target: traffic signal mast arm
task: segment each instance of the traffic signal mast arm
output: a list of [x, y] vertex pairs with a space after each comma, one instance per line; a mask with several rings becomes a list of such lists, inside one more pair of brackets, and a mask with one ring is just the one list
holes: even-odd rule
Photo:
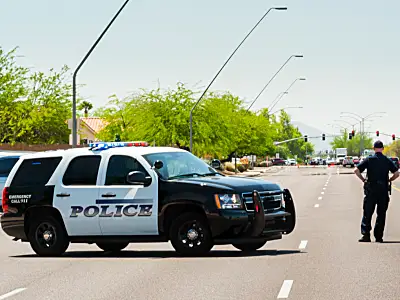
[[[319, 136], [309, 136], [305, 135], [300, 137], [290, 139], [277, 142], [278, 141], [274, 142], [274, 145], [284, 144], [285, 143], [296, 140], [310, 138], [321, 138], [320, 134]], [[341, 136], [343, 135], [325, 135], [325, 137], [336, 137]]]
[[[299, 137], [281, 141], [275, 141], [274, 144], [275, 146], [278, 145], [286, 143], [292, 141], [302, 139], [306, 139], [310, 138], [312, 139], [317, 138], [321, 138], [321, 136], [309, 136], [305, 135], [300, 137]], [[386, 136], [392, 137], [393, 140], [399, 140], [400, 138], [395, 136], [395, 134], [391, 134], [383, 133], [378, 131], [376, 132], [363, 132], [367, 134], [372, 134], [372, 133], [376, 134], [380, 134]], [[323, 135], [325, 138], [330, 137], [337, 137], [342, 136], [342, 134], [336, 135], [329, 135], [323, 134]], [[350, 135], [353, 137], [355, 134], [353, 130], [352, 132], [349, 133], [349, 137], [351, 140]]]

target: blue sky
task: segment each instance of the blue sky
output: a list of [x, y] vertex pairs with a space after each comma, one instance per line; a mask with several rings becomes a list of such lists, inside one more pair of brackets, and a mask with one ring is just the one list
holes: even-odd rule
[[[156, 88], [158, 80], [163, 88], [174, 86], [178, 80], [199, 88], [206, 86], [236, 46], [270, 6], [288, 6], [288, 11], [272, 11], [258, 28], [252, 34], [212, 86], [213, 90], [229, 90], [248, 101], [253, 100], [265, 84], [291, 54], [303, 54], [305, 58], [291, 60], [255, 104], [254, 109], [266, 107], [297, 77], [307, 77], [306, 82], [297, 82], [286, 97], [277, 105], [277, 109], [289, 106], [301, 106], [305, 108], [288, 110], [294, 119], [328, 132], [333, 130], [328, 124], [339, 118], [340, 111], [351, 111], [363, 116], [378, 111], [387, 111], [387, 117], [374, 119], [369, 130], [400, 134], [397, 119], [400, 112], [399, 91], [396, 73], [400, 68], [399, 58], [400, 44], [398, 37], [400, 1], [388, 0], [381, 6], [376, 1], [362, 0], [308, 0], [264, 1], [212, 0], [192, 1], [131, 0], [126, 8], [78, 75], [78, 82], [87, 85], [79, 91], [97, 106], [105, 104], [108, 96], [115, 93], [121, 97], [140, 88]], [[22, 64], [44, 71], [52, 67], [60, 68], [64, 63], [74, 69], [91, 45], [120, 6], [124, 0], [74, 0], [62, 1], [40, 0], [35, 1], [3, 0], [0, 22], [1, 46], [7, 50], [19, 45]]]

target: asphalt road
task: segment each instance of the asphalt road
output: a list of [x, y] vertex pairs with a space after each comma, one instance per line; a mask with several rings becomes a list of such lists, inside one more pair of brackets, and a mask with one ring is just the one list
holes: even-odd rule
[[178, 258], [169, 244], [132, 244], [118, 257], [110, 257], [95, 246], [73, 244], [63, 258], [39, 258], [34, 255], [28, 244], [13, 242], [1, 232], [0, 237], [0, 299], [58, 300], [71, 299], [221, 299], [302, 299], [306, 300], [355, 299], [375, 299], [400, 300], [400, 273], [398, 267], [400, 256], [400, 225], [396, 214], [400, 209], [400, 190], [394, 190], [388, 214], [385, 243], [358, 243], [362, 203], [362, 186], [350, 170], [324, 167], [286, 167], [266, 175], [264, 179], [278, 182], [291, 190], [296, 202], [298, 221], [295, 231], [281, 240], [269, 242], [257, 255], [245, 256], [231, 246], [216, 246], [208, 258]]

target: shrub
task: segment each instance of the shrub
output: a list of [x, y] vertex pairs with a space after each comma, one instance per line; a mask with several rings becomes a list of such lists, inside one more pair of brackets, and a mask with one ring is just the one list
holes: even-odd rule
[[235, 171], [235, 167], [233, 163], [229, 162], [226, 162], [224, 165], [224, 170], [231, 171], [229, 172], [233, 172]]
[[241, 172], [242, 172], [246, 171], [246, 167], [243, 165], [241, 164], [236, 167], [238, 167], [238, 171]]

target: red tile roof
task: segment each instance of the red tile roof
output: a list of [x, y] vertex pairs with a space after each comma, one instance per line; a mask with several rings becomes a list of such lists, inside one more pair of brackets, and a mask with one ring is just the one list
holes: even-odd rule
[[91, 129], [96, 133], [97, 133], [103, 129], [107, 124], [108, 123], [104, 120], [100, 118], [96, 117], [86, 117], [88, 118], [82, 117], [81, 120], [82, 121]]

